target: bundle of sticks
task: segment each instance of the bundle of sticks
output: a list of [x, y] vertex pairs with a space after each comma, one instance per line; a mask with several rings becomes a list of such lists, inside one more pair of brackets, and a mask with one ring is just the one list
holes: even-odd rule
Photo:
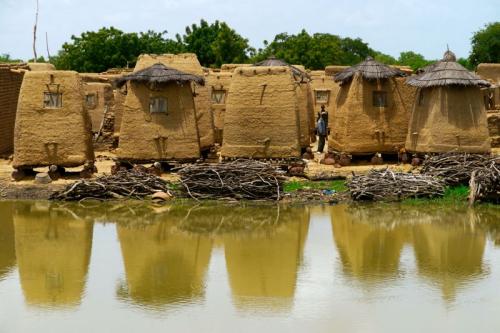
[[65, 189], [55, 193], [51, 196], [51, 200], [77, 201], [88, 198], [101, 199], [140, 199], [158, 192], [169, 193], [169, 185], [167, 181], [153, 175], [143, 172], [135, 170], [120, 171], [113, 175], [104, 175], [92, 180], [80, 180], [72, 184], [68, 185]]
[[471, 178], [469, 184], [470, 190], [469, 199], [469, 203], [472, 204], [478, 200], [498, 202], [500, 201], [500, 163], [496, 163], [496, 161], [492, 161], [489, 165], [483, 168], [474, 170], [472, 173]]
[[381, 201], [402, 200], [407, 198], [426, 197], [432, 197], [443, 196], [445, 189], [445, 181], [430, 176], [417, 174], [394, 172], [388, 169], [383, 170], [372, 170], [367, 175], [353, 176], [351, 180], [347, 183], [350, 193], [352, 199], [356, 201], [369, 200]]
[[280, 200], [283, 186], [285, 178], [282, 172], [269, 164], [253, 160], [237, 160], [229, 163], [213, 164], [197, 164], [188, 166], [179, 170], [181, 181], [183, 188], [187, 195], [197, 200], [202, 199], [227, 199], [266, 200]]
[[[491, 164], [496, 158], [491, 156], [492, 155], [482, 154], [454, 153], [445, 153], [442, 154], [431, 156], [424, 161], [421, 171], [422, 174], [438, 177], [446, 181], [447, 185], [451, 185], [468, 184], [471, 177], [472, 172], [477, 169], [481, 169]], [[500, 159], [498, 156], [497, 159], [500, 164]]]

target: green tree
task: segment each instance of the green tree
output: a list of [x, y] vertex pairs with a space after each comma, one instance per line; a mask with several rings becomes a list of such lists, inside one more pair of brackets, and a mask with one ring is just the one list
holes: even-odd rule
[[152, 31], [144, 33], [125, 33], [112, 27], [108, 28], [105, 27], [95, 32], [84, 32], [79, 37], [71, 36], [71, 42], [63, 44], [62, 49], [57, 56], [51, 59], [58, 69], [66, 69], [75, 70], [81, 72], [101, 72], [114, 67], [119, 67], [134, 66], [138, 56], [143, 53], [162, 53], [179, 52], [183, 50], [183, 46], [176, 41], [165, 38], [166, 32], [157, 33]]
[[183, 43], [187, 51], [195, 53], [203, 66], [210, 67], [219, 66], [225, 63], [238, 63], [247, 62], [249, 58], [256, 50], [250, 47], [247, 40], [233, 30], [224, 22], [215, 21], [214, 23], [210, 24], [206, 21], [202, 19], [199, 25], [193, 24], [187, 27], [184, 36], [177, 35], [177, 41]]
[[15, 59], [11, 58], [10, 54], [6, 53], [2, 53], [4, 54], [0, 54], [0, 63], [16, 63], [21, 62], [23, 61], [19, 59]]
[[412, 51], [408, 51], [404, 52], [401, 52], [399, 57], [398, 60], [398, 64], [408, 66], [415, 70], [422, 68], [432, 63], [433, 61], [426, 60], [423, 55], [416, 53]]
[[500, 63], [500, 22], [495, 22], [486, 25], [483, 29], [478, 31], [473, 35], [472, 40], [472, 50], [469, 59], [470, 64], [474, 67], [481, 63]]
[[375, 52], [374, 58], [375, 60], [387, 65], [393, 65], [398, 63], [396, 59], [393, 57], [389, 55], [379, 52]]

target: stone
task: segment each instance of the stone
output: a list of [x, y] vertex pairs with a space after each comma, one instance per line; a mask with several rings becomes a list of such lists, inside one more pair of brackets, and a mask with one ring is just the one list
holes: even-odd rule
[[172, 195], [168, 193], [162, 192], [157, 192], [152, 195], [152, 199], [155, 200], [162, 201], [166, 201], [172, 198]]
[[38, 184], [48, 184], [52, 182], [52, 180], [48, 173], [38, 173], [35, 177], [35, 183]]

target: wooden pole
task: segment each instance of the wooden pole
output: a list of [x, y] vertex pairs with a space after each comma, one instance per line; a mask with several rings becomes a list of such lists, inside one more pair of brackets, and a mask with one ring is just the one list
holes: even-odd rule
[[48, 34], [46, 31], [46, 47], [48, 58], [49, 63], [50, 61], [51, 56], [50, 54], [49, 47], [48, 38]]
[[37, 25], [38, 21], [39, 4], [39, 0], [36, 0], [36, 11], [35, 22], [33, 32], [33, 44], [34, 60], [35, 64], [37, 61], [36, 42]]

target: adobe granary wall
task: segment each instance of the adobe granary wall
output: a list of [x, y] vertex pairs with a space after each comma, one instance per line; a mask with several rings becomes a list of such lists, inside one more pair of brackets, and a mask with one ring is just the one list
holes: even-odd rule
[[491, 82], [495, 84], [500, 84], [500, 64], [496, 63], [482, 63], [477, 66], [476, 73], [478, 75], [482, 78]]
[[337, 97], [338, 92], [340, 88], [339, 84], [334, 81], [332, 75], [327, 75], [325, 71], [310, 71], [309, 74], [311, 78], [310, 86], [311, 88], [311, 99], [313, 111], [314, 116], [312, 124], [312, 128], [314, 131], [315, 127], [316, 114], [321, 110], [321, 106], [324, 105], [330, 117], [333, 113], [335, 108], [335, 101]]
[[[202, 86], [192, 83], [192, 90], [195, 95], [195, 103], [197, 123], [200, 140], [200, 145], [203, 150], [210, 148], [215, 142], [214, 127], [214, 122], [210, 106], [211, 106], [210, 99], [209, 90], [207, 86]], [[161, 63], [166, 66], [191, 74], [197, 75], [203, 77], [205, 73], [195, 54], [189, 53], [175, 55], [171, 54], [154, 55], [152, 54], [144, 54], [139, 57], [134, 72], [143, 69], [158, 63]]]
[[75, 167], [94, 161], [91, 133], [91, 122], [87, 112], [84, 107], [84, 94], [81, 79], [77, 73], [72, 71], [44, 71], [39, 72], [26, 72], [20, 91], [15, 127], [13, 168], [26, 168], [55, 165], [65, 167]]
[[111, 83], [91, 82], [84, 83], [85, 102], [85, 106], [88, 111], [92, 124], [92, 132], [97, 134], [100, 130], [104, 136], [112, 136], [114, 132], [114, 114], [113, 116], [114, 96], [113, 89]]
[[289, 67], [278, 66], [274, 67], [239, 67], [234, 72], [228, 96], [224, 125], [224, 138], [221, 155], [227, 158], [249, 157], [254, 158], [287, 158], [300, 157], [301, 152], [299, 138], [299, 107], [297, 97], [296, 82]]
[[216, 143], [222, 144], [223, 139], [224, 117], [226, 109], [226, 105], [227, 97], [230, 85], [231, 84], [232, 72], [215, 72], [211, 71], [206, 77], [206, 83], [211, 99], [211, 110], [213, 115], [215, 130], [215, 139]]
[[0, 155], [9, 154], [13, 152], [14, 134], [14, 128], [19, 94], [24, 74], [24, 71], [28, 69], [26, 64], [0, 64]]

